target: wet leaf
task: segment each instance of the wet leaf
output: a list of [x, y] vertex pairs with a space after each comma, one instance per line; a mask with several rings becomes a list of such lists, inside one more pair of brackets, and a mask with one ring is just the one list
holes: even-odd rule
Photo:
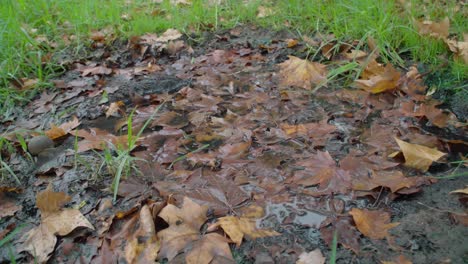
[[139, 215], [139, 226], [137, 230], [131, 234], [131, 238], [128, 238], [126, 247], [125, 248], [125, 258], [128, 263], [152, 263], [156, 260], [160, 246], [159, 241], [157, 237], [153, 218], [150, 210], [148, 205], [144, 205], [141, 209]]
[[321, 251], [318, 248], [314, 250], [307, 253], [308, 252], [304, 252], [299, 255], [299, 259], [296, 262], [296, 264], [324, 264], [326, 260]]
[[405, 165], [422, 171], [427, 171], [432, 163], [437, 161], [447, 153], [440, 152], [436, 149], [420, 145], [408, 143], [397, 138], [395, 139], [401, 150], [405, 158]]
[[176, 207], [175, 205], [169, 204], [161, 210], [159, 216], [165, 220], [169, 225], [169, 227], [159, 232], [158, 236], [161, 241], [161, 245], [159, 257], [166, 258], [170, 261], [179, 253], [190, 244], [199, 239], [201, 227], [207, 219], [206, 215], [208, 208], [205, 206], [201, 206], [194, 202], [189, 198], [185, 197], [181, 208]]
[[288, 56], [289, 58], [288, 60], [280, 64], [280, 72], [281, 84], [287, 86], [294, 86], [303, 88], [308, 90], [312, 90], [312, 85], [317, 85], [325, 81], [326, 81], [326, 75], [327, 73], [325, 65], [318, 63], [305, 60], [292, 56]]
[[45, 191], [39, 193], [36, 199], [38, 208], [41, 210], [41, 222], [39, 226], [32, 229], [23, 235], [25, 236], [20, 240], [25, 241], [21, 247], [22, 250], [27, 251], [32, 255], [36, 257], [39, 262], [46, 262], [49, 258], [54, 249], [57, 240], [56, 235], [65, 236], [72, 232], [76, 227], [86, 227], [93, 230], [95, 229], [90, 222], [83, 216], [79, 210], [75, 209], [60, 209], [71, 198], [62, 192], [53, 192], [51, 184]]
[[391, 64], [387, 64], [383, 71], [369, 77], [369, 79], [360, 79], [355, 81], [358, 86], [364, 90], [374, 94], [381, 93], [387, 91], [396, 89], [401, 76], [401, 75]]
[[219, 226], [223, 229], [230, 238], [239, 246], [242, 242], [243, 237], [245, 236], [251, 239], [281, 235], [277, 232], [272, 230], [265, 229], [261, 229], [257, 228], [256, 219], [252, 218], [244, 217], [229, 216], [225, 216], [218, 219]]
[[373, 211], [365, 209], [361, 209], [353, 208], [349, 213], [353, 218], [359, 231], [366, 236], [372, 239], [382, 239], [391, 236], [388, 234], [388, 230], [395, 227], [399, 225], [399, 223], [390, 223], [390, 214], [386, 212], [377, 210]]
[[209, 234], [205, 235], [199, 240], [194, 243], [190, 252], [187, 254], [185, 259], [187, 264], [207, 264], [212, 263], [213, 260], [219, 258], [223, 260], [223, 261], [219, 263], [235, 263], [228, 243], [229, 241], [228, 239], [218, 234], [214, 233]]

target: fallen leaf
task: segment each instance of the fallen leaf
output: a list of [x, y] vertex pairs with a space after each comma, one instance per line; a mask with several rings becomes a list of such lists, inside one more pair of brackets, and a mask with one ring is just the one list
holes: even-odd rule
[[73, 136], [77, 136], [85, 139], [78, 142], [78, 147], [77, 152], [80, 153], [89, 150], [93, 149], [102, 150], [108, 147], [110, 144], [116, 147], [120, 146], [127, 147], [128, 135], [116, 136], [105, 131], [97, 128], [91, 128], [89, 131], [82, 129], [68, 132]]
[[299, 259], [296, 262], [296, 264], [324, 264], [326, 260], [321, 251], [318, 248], [314, 250], [307, 253], [308, 252], [304, 252], [299, 255]]
[[362, 89], [374, 94], [381, 93], [387, 91], [396, 89], [401, 76], [401, 75], [391, 64], [387, 64], [384, 69], [383, 73], [376, 75], [372, 76], [368, 79], [359, 79], [354, 82]]
[[455, 54], [455, 58], [461, 60], [463, 63], [468, 64], [468, 34], [464, 34], [464, 41], [457, 41], [452, 39], [448, 39], [444, 41], [448, 46], [450, 50], [451, 51]]
[[406, 256], [401, 255], [399, 256], [394, 260], [392, 261], [381, 261], [382, 264], [412, 264], [412, 262], [405, 257]]
[[312, 85], [316, 85], [326, 81], [326, 75], [327, 73], [325, 65], [318, 63], [300, 59], [300, 58], [293, 56], [287, 56], [290, 58], [284, 62], [279, 64], [281, 69], [279, 74], [281, 80], [281, 84], [287, 86], [295, 86], [310, 90], [312, 89]]
[[272, 230], [265, 229], [261, 229], [257, 228], [256, 219], [249, 216], [257, 216], [258, 211], [254, 214], [248, 214], [240, 217], [234, 216], [228, 216], [222, 217], [218, 219], [217, 225], [220, 226], [231, 239], [233, 241], [239, 246], [241, 245], [244, 236], [253, 239], [264, 237], [276, 236], [281, 234], [277, 232]]
[[445, 39], [449, 36], [450, 21], [448, 17], [445, 17], [442, 21], [438, 22], [428, 21], [430, 20], [419, 21], [415, 20], [414, 22], [416, 27], [421, 35], [428, 35], [432, 37], [438, 38]]
[[235, 263], [228, 243], [229, 241], [228, 239], [218, 234], [214, 233], [210, 233], [205, 235], [199, 240], [194, 243], [192, 247], [190, 252], [187, 254], [185, 259], [187, 264], [206, 264], [213, 263], [212, 261], [215, 259], [220, 259], [223, 261], [218, 263]]
[[7, 216], [12, 216], [18, 211], [22, 209], [22, 206], [16, 204], [17, 202], [7, 196], [2, 192], [0, 190], [0, 201], [2, 201], [0, 204], [0, 219]]
[[123, 101], [119, 101], [111, 103], [105, 114], [107, 119], [108, 118], [111, 116], [112, 116], [116, 115], [119, 111], [123, 111], [122, 108], [125, 105]]
[[450, 194], [464, 194], [468, 195], [468, 187], [467, 187], [463, 189], [460, 189], [450, 192]]
[[144, 205], [141, 209], [139, 215], [139, 224], [138, 228], [132, 235], [129, 239], [125, 248], [125, 258], [128, 263], [154, 263], [157, 257], [160, 246], [159, 240], [156, 235], [155, 224], [150, 210], [148, 205]]
[[161, 246], [159, 256], [163, 258], [166, 258], [170, 261], [188, 245], [199, 239], [200, 232], [200, 228], [207, 219], [206, 215], [208, 208], [205, 206], [201, 206], [186, 197], [184, 197], [182, 208], [179, 208], [174, 205], [169, 204], [161, 210], [159, 217], [163, 218], [169, 225], [169, 227], [159, 232], [158, 236], [161, 241]]
[[54, 192], [51, 185], [49, 185], [46, 190], [39, 193], [36, 199], [36, 203], [41, 212], [41, 222], [39, 226], [32, 229], [23, 235], [21, 241], [24, 241], [21, 247], [21, 251], [27, 251], [36, 258], [38, 262], [42, 263], [47, 261], [54, 249], [57, 240], [56, 235], [65, 236], [72, 232], [76, 227], [86, 227], [93, 230], [95, 229], [90, 222], [83, 216], [79, 210], [75, 209], [60, 209], [71, 198], [62, 192]]
[[399, 146], [405, 158], [405, 165], [422, 171], [427, 171], [432, 163], [437, 161], [443, 156], [447, 154], [442, 152], [441, 152], [434, 148], [429, 148], [425, 146], [415, 144], [411, 144], [401, 140], [397, 138], [394, 138]]
[[365, 209], [361, 209], [353, 208], [349, 213], [353, 218], [359, 231], [366, 236], [372, 239], [382, 239], [389, 236], [388, 230], [395, 227], [399, 225], [399, 223], [390, 223], [390, 214], [386, 212], [377, 210], [373, 211]]
[[45, 132], [46, 135], [53, 140], [61, 137], [64, 136], [72, 130], [80, 125], [80, 122], [76, 116], [74, 116], [72, 120], [68, 122], [64, 123], [59, 126], [55, 126], [54, 124], [51, 124], [51, 129]]

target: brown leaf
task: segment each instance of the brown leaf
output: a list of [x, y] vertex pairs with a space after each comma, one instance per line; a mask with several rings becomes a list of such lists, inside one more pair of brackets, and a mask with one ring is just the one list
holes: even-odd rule
[[68, 122], [64, 123], [59, 126], [58, 127], [53, 124], [51, 124], [51, 129], [45, 132], [46, 135], [53, 140], [61, 137], [64, 136], [72, 130], [80, 125], [80, 122], [76, 116], [74, 116], [72, 120]]
[[263, 237], [276, 236], [281, 234], [272, 230], [262, 229], [258, 229], [256, 224], [256, 220], [254, 218], [242, 217], [230, 216], [226, 216], [218, 219], [218, 223], [221, 227], [232, 240], [239, 246], [242, 242], [243, 237], [246, 236], [252, 239], [254, 239]]
[[[2, 192], [0, 190], [0, 202], [1, 200], [0, 207], [0, 219], [7, 216], [13, 216], [17, 211], [21, 210], [22, 206], [21, 205], [17, 205], [15, 201], [7, 196]], [[1, 237], [0, 239], [1, 241]]]
[[337, 242], [345, 247], [345, 248], [350, 249], [356, 254], [359, 254], [360, 250], [359, 246], [360, 234], [357, 229], [353, 226], [352, 222], [351, 217], [338, 217], [337, 219], [333, 219], [331, 226], [324, 227], [320, 229], [321, 234], [323, 239], [329, 247], [331, 247], [335, 231], [337, 234]]
[[106, 116], [106, 118], [116, 115], [119, 111], [123, 111], [122, 108], [125, 105], [123, 101], [119, 101], [115, 102], [112, 102], [107, 110], [105, 114]]
[[405, 177], [401, 171], [377, 171], [372, 174], [370, 178], [366, 177], [362, 177], [359, 179], [353, 179], [353, 190], [362, 191], [369, 191], [375, 188], [380, 187], [385, 187], [390, 188], [391, 192], [395, 193], [404, 188], [409, 188], [418, 187], [422, 185], [431, 183], [430, 177]]
[[443, 156], [447, 154], [442, 152], [441, 152], [436, 149], [426, 147], [421, 145], [413, 144], [408, 143], [397, 138], [395, 139], [401, 150], [405, 158], [405, 165], [422, 171], [427, 171], [432, 163], [437, 161]]
[[380, 263], [385, 264], [411, 264], [413, 263], [404, 256], [405, 255], [401, 255], [399, 256], [392, 261], [383, 261]]
[[140, 210], [139, 219], [139, 225], [137, 230], [131, 234], [131, 238], [128, 238], [127, 243], [125, 249], [125, 258], [128, 263], [154, 263], [157, 257], [160, 246], [159, 241], [157, 237], [153, 218], [150, 210], [148, 205], [144, 205]]
[[299, 259], [296, 262], [296, 264], [324, 264], [326, 260], [321, 251], [318, 248], [314, 250], [307, 253], [308, 252], [304, 252], [299, 255]]
[[120, 146], [127, 147], [127, 143], [128, 139], [127, 135], [120, 136], [116, 136], [105, 131], [97, 128], [91, 128], [89, 132], [86, 130], [82, 129], [74, 131], [69, 131], [72, 136], [76, 136], [84, 138], [84, 140], [78, 142], [78, 147], [77, 152], [80, 153], [89, 150], [93, 149], [102, 150], [108, 147], [109, 143], [116, 147]]
[[36, 201], [36, 205], [41, 212], [43, 216], [47, 216], [47, 215], [58, 211], [62, 208], [64, 204], [68, 203], [72, 198], [63, 192], [54, 192], [52, 184], [49, 184], [46, 190], [42, 191], [37, 194]]
[[159, 216], [165, 220], [169, 224], [169, 228], [162, 230], [157, 234], [161, 241], [161, 247], [159, 256], [163, 258], [168, 258], [169, 262], [188, 245], [192, 243], [198, 239], [200, 234], [200, 228], [207, 219], [206, 215], [208, 208], [205, 206], [201, 206], [186, 197], [184, 197], [182, 208], [179, 208], [171, 204], [169, 204], [160, 211]]
[[448, 17], [445, 17], [442, 21], [438, 22], [428, 21], [430, 20], [419, 21], [415, 20], [414, 22], [416, 27], [421, 35], [428, 35], [432, 37], [438, 38], [445, 39], [449, 36], [450, 21]]
[[228, 242], [229, 240], [216, 233], [211, 233], [202, 237], [200, 240], [196, 241], [192, 247], [191, 251], [187, 254], [185, 259], [187, 264], [207, 264], [212, 263], [213, 259], [218, 258], [222, 258], [224, 263], [235, 263], [233, 258], [231, 252]]
[[388, 230], [395, 227], [399, 225], [399, 223], [390, 223], [390, 214], [386, 212], [382, 211], [373, 211], [365, 209], [361, 209], [353, 208], [349, 213], [353, 218], [359, 231], [366, 236], [372, 239], [382, 239], [389, 236]]
[[396, 89], [401, 76], [401, 75], [391, 64], [387, 64], [383, 71], [369, 77], [369, 79], [360, 79], [355, 81], [358, 86], [364, 90], [374, 94], [381, 93], [387, 91]]
[[280, 64], [279, 65], [281, 69], [280, 72], [281, 84], [287, 86], [295, 86], [310, 90], [312, 89], [312, 85], [316, 85], [326, 81], [326, 77], [327, 73], [325, 65], [318, 63], [305, 60], [292, 56], [288, 56], [290, 59]]

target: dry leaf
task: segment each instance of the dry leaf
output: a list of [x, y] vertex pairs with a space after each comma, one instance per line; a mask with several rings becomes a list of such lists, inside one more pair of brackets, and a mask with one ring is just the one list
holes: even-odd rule
[[280, 72], [281, 84], [287, 86], [295, 86], [303, 88], [308, 90], [312, 89], [312, 85], [316, 85], [326, 81], [326, 75], [327, 73], [325, 65], [318, 63], [305, 60], [292, 56], [288, 56], [290, 59], [280, 64], [279, 65], [281, 69]]
[[300, 254], [298, 261], [297, 259], [296, 264], [324, 264], [326, 260], [321, 251], [318, 248], [314, 250], [309, 252], [309, 253], [304, 252]]
[[47, 261], [54, 249], [57, 240], [56, 235], [65, 236], [72, 232], [76, 227], [86, 227], [94, 230], [94, 228], [90, 222], [83, 216], [79, 210], [75, 209], [60, 209], [63, 205], [70, 200], [69, 196], [62, 192], [54, 192], [51, 185], [44, 191], [39, 193], [36, 198], [36, 203], [41, 212], [41, 222], [39, 226], [24, 234], [21, 240], [24, 242], [20, 250], [30, 252], [30, 254], [36, 257], [38, 261], [42, 263]]
[[450, 194], [464, 194], [468, 195], [468, 187], [467, 187], [463, 189], [460, 189], [450, 192]]
[[366, 80], [360, 79], [355, 81], [358, 86], [363, 89], [374, 94], [381, 93], [390, 90], [396, 89], [401, 76], [401, 75], [391, 64], [387, 64], [383, 72], [376, 75], [371, 76], [370, 78]]
[[80, 122], [76, 116], [74, 116], [72, 120], [69, 122], [64, 123], [59, 126], [58, 127], [53, 124], [51, 124], [51, 129], [45, 132], [45, 136], [46, 135], [53, 140], [61, 137], [64, 136], [72, 130], [80, 125]]
[[417, 28], [419, 33], [423, 35], [429, 35], [436, 38], [446, 39], [449, 35], [450, 19], [447, 17], [443, 20], [439, 22], [435, 22], [427, 20], [423, 21], [415, 21], [415, 25]]
[[385, 264], [412, 264], [412, 262], [405, 257], [406, 256], [400, 255], [399, 257], [392, 261], [383, 261], [380, 263]]
[[422, 171], [427, 171], [432, 163], [437, 161], [443, 156], [447, 154], [442, 152], [441, 152], [434, 148], [430, 148], [425, 146], [415, 144], [411, 144], [401, 140], [397, 138], [395, 139], [401, 150], [405, 158], [405, 165]]
[[353, 208], [349, 213], [353, 218], [359, 231], [366, 236], [372, 239], [382, 239], [389, 236], [388, 230], [395, 227], [399, 225], [399, 223], [390, 223], [390, 214], [386, 212], [382, 211], [373, 211], [365, 209], [361, 209]]
[[111, 103], [105, 114], [107, 118], [111, 116], [115, 116], [119, 111], [123, 111], [120, 109], [125, 105], [123, 101], [119, 101]]

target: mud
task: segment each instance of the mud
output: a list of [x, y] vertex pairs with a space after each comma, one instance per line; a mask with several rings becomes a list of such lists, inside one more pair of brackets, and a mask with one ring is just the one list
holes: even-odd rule
[[[468, 209], [451, 192], [467, 185], [466, 176], [451, 180], [443, 179], [415, 194], [401, 196], [393, 202], [389, 195], [379, 200], [339, 196], [316, 199], [302, 193], [299, 186], [287, 187], [269, 195], [273, 198], [264, 200], [265, 214], [258, 222], [259, 226], [280, 232], [281, 236], [251, 240], [247, 239], [239, 248], [232, 246], [234, 257], [237, 263], [295, 263], [300, 253], [320, 248], [325, 257], [330, 255], [330, 248], [323, 239], [320, 229], [326, 226], [327, 217], [340, 214], [353, 206], [372, 208], [391, 208], [392, 220], [401, 224], [390, 231], [392, 238], [376, 241], [361, 237], [359, 243], [361, 250], [359, 254], [338, 245], [337, 263], [376, 263], [393, 260], [402, 254], [415, 263], [468, 263], [468, 228], [451, 221], [450, 212], [462, 213]], [[201, 90], [209, 90], [211, 85], [227, 86], [232, 82], [243, 83], [235, 86], [239, 91], [272, 86], [271, 77], [275, 75], [276, 64], [287, 59], [287, 55], [305, 56], [303, 50], [279, 48], [271, 52], [260, 47], [269, 45], [283, 47], [287, 44], [278, 41], [295, 37], [292, 33], [253, 28], [237, 28], [230, 30], [204, 34], [202, 43], [193, 43], [193, 55], [185, 51], [176, 55], [162, 54], [159, 63], [174, 64], [164, 71], [130, 78], [107, 77], [105, 86], [109, 88], [107, 102], [123, 101], [129, 110], [137, 105], [144, 106], [166, 94], [173, 95], [185, 87], [195, 87]], [[85, 216], [111, 196], [109, 189], [113, 178], [105, 171], [99, 171], [102, 160], [93, 151], [81, 154], [78, 161], [73, 152], [75, 138], [69, 136], [51, 151], [29, 159], [23, 155], [13, 155], [9, 161], [22, 182], [19, 193], [12, 192], [6, 194], [23, 207], [13, 216], [0, 219], [0, 230], [17, 221], [36, 225], [39, 221], [40, 215], [35, 206], [35, 196], [49, 181], [53, 183], [56, 191], [64, 191], [72, 197], [69, 206], [79, 206]], [[18, 127], [40, 130], [51, 123], [60, 124], [75, 114], [81, 121], [81, 128], [99, 128], [113, 133], [120, 118], [104, 118], [103, 96], [95, 85], [92, 77], [82, 78], [69, 64], [70, 70], [59, 79], [68, 83], [78, 79], [83, 82], [77, 97], [63, 98], [67, 93], [51, 96], [53, 90], [37, 98], [50, 107], [37, 114], [33, 104], [8, 118], [15, 121], [2, 130]], [[356, 139], [374, 118], [370, 114], [363, 123], [351, 123], [345, 113], [352, 109], [352, 104], [336, 105], [328, 101], [326, 93], [310, 97], [310, 103], [303, 111], [291, 113], [280, 112], [274, 109], [270, 112], [293, 124], [319, 122], [326, 113], [331, 117], [329, 123], [338, 127], [333, 136], [323, 145], [309, 146], [306, 151], [327, 150], [334, 158], [343, 159], [356, 144]], [[265, 55], [267, 60], [251, 67], [260, 67], [253, 78], [242, 72], [230, 72], [239, 69], [238, 65], [224, 70], [221, 79], [185, 78], [192, 69], [186, 61], [216, 50], [233, 50], [250, 49]], [[129, 180], [123, 182], [129, 189], [138, 191], [119, 194], [121, 198], [108, 214], [131, 210], [136, 202], [148, 199], [162, 201], [164, 196], [159, 188], [160, 181], [170, 187], [176, 184], [176, 180], [170, 179], [152, 155], [149, 166], [142, 164], [141, 170], [147, 175], [133, 182]], [[59, 239], [55, 252], [48, 263], [75, 263], [79, 260], [89, 264], [100, 247], [95, 235], [85, 230], [77, 230], [70, 235]], [[264, 152], [261, 161], [264, 171], [251, 170], [254, 180], [276, 183], [282, 181], [292, 170], [291, 158], [309, 142], [285, 142], [292, 146], [289, 153]], [[111, 57], [105, 57], [103, 51], [96, 51], [86, 59], [118, 65], [121, 69], [138, 63], [126, 50], [126, 43], [115, 43]], [[428, 131], [447, 139], [467, 139], [461, 130], [449, 131], [427, 127]], [[181, 119], [167, 125], [174, 127], [186, 127], [186, 133], [196, 129], [187, 125], [186, 115], [182, 115]], [[427, 176], [445, 175], [452, 172], [452, 166], [431, 169]], [[170, 139], [159, 139], [156, 134], [153, 145], [146, 148], [162, 149]], [[0, 263], [8, 263], [10, 254], [4, 246], [0, 251]], [[16, 259], [23, 263], [32, 260], [25, 252], [15, 252]], [[189, 165], [183, 160], [178, 166], [196, 169], [199, 165]], [[247, 185], [242, 187], [243, 191], [253, 190], [260, 187]], [[2, 185], [11, 186], [15, 183], [7, 178]], [[217, 115], [226, 116], [226, 109], [221, 109]], [[295, 195], [294, 199], [282, 199], [291, 193]], [[155, 128], [149, 133], [157, 133], [160, 128]], [[183, 109], [184, 114], [189, 114], [190, 109]], [[93, 225], [103, 224], [94, 219]], [[249, 165], [244, 165], [243, 169], [250, 170]], [[455, 109], [463, 115], [465, 110]], [[55, 97], [48, 101], [46, 96]], [[54, 105], [54, 99], [61, 102]], [[266, 173], [273, 176], [262, 177]], [[237, 112], [242, 115], [243, 108]], [[184, 64], [179, 69], [178, 63]]]

